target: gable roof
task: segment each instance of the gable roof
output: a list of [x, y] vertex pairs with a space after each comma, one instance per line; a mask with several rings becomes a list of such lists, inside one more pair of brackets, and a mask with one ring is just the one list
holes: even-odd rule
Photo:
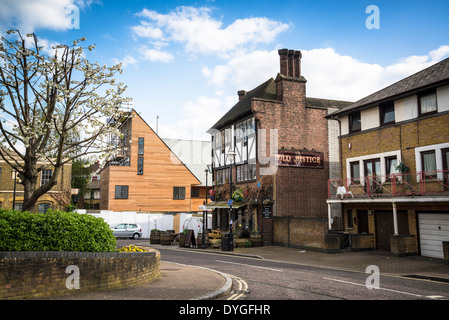
[[258, 98], [272, 100], [276, 100], [276, 84], [273, 78], [271, 78], [252, 90], [246, 93], [242, 100], [236, 104], [216, 123], [209, 129], [216, 129], [218, 130], [223, 128], [246, 116], [251, 114], [251, 102], [254, 98]]
[[449, 83], [449, 58], [446, 59], [427, 68], [395, 83], [368, 96], [359, 100], [352, 104], [340, 110], [335, 112], [328, 116], [342, 115], [347, 114], [357, 109], [361, 109], [365, 107], [370, 107], [389, 100], [412, 94], [425, 89], [433, 87], [439, 84]]
[[182, 161], [181, 160], [177, 154], [172, 151], [172, 150], [167, 144], [152, 128], [135, 109], [132, 109], [132, 114], [138, 116], [143, 122], [151, 131], [165, 146], [170, 152], [170, 153], [174, 155], [179, 162], [183, 165], [198, 183], [196, 184], [200, 185], [202, 183], [197, 177], [186, 164]]

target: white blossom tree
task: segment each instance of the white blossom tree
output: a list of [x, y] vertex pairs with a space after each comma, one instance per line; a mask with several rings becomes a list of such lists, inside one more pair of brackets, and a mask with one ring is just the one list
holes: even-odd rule
[[[126, 103], [131, 99], [121, 96], [127, 87], [122, 83], [116, 83], [114, 76], [117, 72], [121, 73], [121, 64], [109, 67], [90, 62], [86, 59], [85, 50], [91, 51], [95, 46], [83, 48], [80, 44], [85, 38], [74, 41], [71, 46], [57, 45], [50, 54], [41, 47], [36, 34], [28, 34], [24, 38], [18, 30], [8, 30], [9, 36], [0, 39], [0, 158], [17, 171], [24, 188], [23, 211], [32, 211], [38, 199], [55, 185], [63, 165], [77, 158], [89, 156], [94, 162], [108, 157], [114, 147], [107, 144], [107, 137], [112, 134], [120, 135], [116, 128], [108, 125], [107, 119], [119, 119], [121, 114], [119, 108]], [[54, 170], [50, 180], [41, 186], [38, 182], [39, 172], [49, 166]]]

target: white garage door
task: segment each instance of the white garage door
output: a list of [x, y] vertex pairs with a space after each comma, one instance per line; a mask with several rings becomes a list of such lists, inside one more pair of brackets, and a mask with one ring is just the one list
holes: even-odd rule
[[442, 241], [449, 241], [449, 214], [442, 214], [421, 213], [419, 216], [419, 225], [420, 237], [421, 255], [423, 256], [439, 258], [444, 258], [443, 254]]

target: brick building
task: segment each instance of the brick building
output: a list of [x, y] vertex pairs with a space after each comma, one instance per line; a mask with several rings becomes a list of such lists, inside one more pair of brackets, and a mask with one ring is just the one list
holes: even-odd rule
[[[212, 158], [215, 201], [208, 206], [213, 209], [213, 229], [229, 230], [231, 220], [234, 233], [243, 237], [253, 230], [261, 231], [264, 244], [279, 244], [303, 247], [320, 247], [327, 229], [327, 181], [330, 177], [339, 175], [337, 139], [335, 123], [324, 118], [327, 114], [350, 104], [346, 102], [311, 98], [306, 97], [306, 80], [301, 74], [301, 51], [283, 49], [279, 51], [280, 61], [280, 72], [275, 79], [271, 78], [249, 92], [242, 90], [238, 92], [239, 100], [208, 132], [212, 134]], [[243, 197], [243, 201], [233, 201], [232, 213], [227, 201], [236, 190], [240, 190]], [[283, 229], [287, 220], [293, 217], [301, 220], [300, 227]], [[309, 239], [298, 237], [294, 241], [296, 234], [315, 234]]]
[[[56, 184], [51, 190], [39, 198], [34, 209], [37, 212], [45, 212], [50, 208], [57, 210], [65, 210], [70, 203], [71, 197], [71, 162], [63, 166]], [[24, 195], [24, 188], [21, 183], [17, 172], [12, 168], [2, 159], [0, 159], [0, 209], [12, 209], [14, 204], [14, 209], [18, 210], [22, 210]], [[54, 169], [49, 164], [43, 163], [38, 163], [38, 165], [42, 165], [43, 169], [40, 171], [36, 188], [39, 187], [47, 181], [53, 174]]]
[[347, 107], [328, 115], [328, 119], [335, 119], [341, 127], [340, 144], [341, 154], [342, 178], [330, 180], [327, 204], [341, 204], [344, 215], [344, 224], [340, 230], [353, 250], [369, 249], [388, 250], [397, 255], [414, 254], [442, 258], [443, 254], [442, 241], [449, 241], [449, 186], [448, 182], [449, 156], [449, 58], [364, 98]]

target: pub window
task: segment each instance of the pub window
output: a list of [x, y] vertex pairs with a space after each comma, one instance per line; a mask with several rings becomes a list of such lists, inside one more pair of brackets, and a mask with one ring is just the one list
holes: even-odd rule
[[426, 115], [430, 114], [438, 112], [437, 111], [437, 103], [436, 92], [431, 92], [419, 96], [419, 114], [422, 115]]
[[350, 133], [359, 132], [361, 129], [361, 116], [360, 112], [358, 112], [351, 115], [349, 115], [349, 129]]
[[53, 171], [54, 170], [48, 169], [43, 169], [41, 173], [41, 186], [44, 185], [50, 181], [52, 177]]
[[255, 180], [256, 178], [256, 164], [248, 164], [248, 180]]
[[390, 102], [392, 103], [385, 104], [380, 106], [381, 124], [381, 125], [385, 125], [390, 124], [395, 122], [395, 117], [394, 102]]
[[143, 155], [144, 153], [144, 139], [143, 137], [139, 137], [138, 140], [138, 155]]
[[185, 187], [173, 187], [173, 200], [184, 200], [185, 198]]
[[129, 186], [125, 185], [116, 185], [115, 188], [115, 199], [128, 199], [128, 196]]
[[144, 158], [142, 157], [138, 157], [138, 161], [137, 172], [138, 175], [143, 175]]

